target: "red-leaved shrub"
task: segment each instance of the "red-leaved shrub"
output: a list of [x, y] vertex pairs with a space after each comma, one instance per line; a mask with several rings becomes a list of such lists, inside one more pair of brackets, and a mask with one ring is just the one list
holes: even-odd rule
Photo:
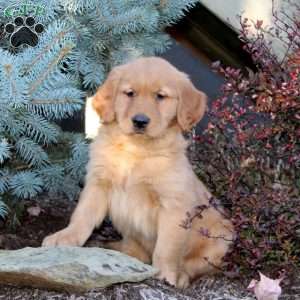
[[[232, 275], [246, 274], [250, 276], [259, 270], [275, 277], [279, 271], [293, 272], [300, 269], [300, 21], [295, 17], [300, 15], [300, 7], [293, 3], [296, 11], [295, 16], [288, 16], [284, 13], [273, 12], [275, 26], [270, 29], [264, 28], [262, 20], [252, 24], [249, 20], [241, 18], [241, 28], [240, 37], [244, 44], [244, 48], [251, 56], [256, 69], [246, 71], [223, 66], [218, 62], [213, 64], [213, 69], [223, 75], [225, 80], [219, 97], [213, 101], [210, 113], [210, 121], [207, 128], [202, 135], [193, 137], [190, 155], [199, 176], [223, 203], [232, 218], [237, 235], [233, 248], [226, 258], [227, 270]], [[286, 54], [280, 58], [274, 54], [271, 43], [267, 41], [266, 36], [272, 36], [286, 44]], [[250, 34], [251, 25], [256, 29], [256, 35]]]

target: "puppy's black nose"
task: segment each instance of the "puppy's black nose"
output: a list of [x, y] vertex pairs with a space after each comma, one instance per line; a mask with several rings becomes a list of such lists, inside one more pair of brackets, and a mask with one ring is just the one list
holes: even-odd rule
[[138, 114], [134, 116], [133, 115], [132, 120], [133, 124], [135, 129], [140, 130], [144, 130], [146, 128], [150, 121], [150, 118], [143, 114]]

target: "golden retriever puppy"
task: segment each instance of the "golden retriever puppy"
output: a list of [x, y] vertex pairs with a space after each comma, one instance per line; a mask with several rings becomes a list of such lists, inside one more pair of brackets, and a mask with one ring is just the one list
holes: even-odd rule
[[[159, 271], [159, 277], [178, 287], [186, 287], [192, 279], [203, 274], [215, 272], [220, 265], [233, 237], [232, 224], [227, 220], [213, 207], [204, 210], [201, 218], [195, 218], [190, 229], [185, 229], [181, 225], [186, 219], [186, 214], [198, 205], [209, 205], [210, 193], [195, 175], [185, 153], [187, 144], [181, 132], [192, 128], [204, 115], [206, 108], [206, 97], [204, 93], [196, 89], [186, 75], [161, 58], [149, 57], [139, 59], [113, 69], [104, 84], [98, 89], [93, 101], [93, 106], [100, 116], [103, 123], [98, 135], [91, 145], [85, 185], [68, 227], [44, 239], [43, 246], [67, 245], [80, 246], [86, 242], [95, 227], [100, 225], [106, 215], [110, 217], [115, 227], [124, 236], [122, 241], [109, 243], [107, 247], [118, 250], [135, 257], [146, 263], [152, 263]], [[200, 230], [207, 230], [212, 237], [201, 234]]]

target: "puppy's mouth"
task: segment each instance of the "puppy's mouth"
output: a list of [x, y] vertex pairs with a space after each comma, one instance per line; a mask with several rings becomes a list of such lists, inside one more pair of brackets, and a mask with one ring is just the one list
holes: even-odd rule
[[141, 135], [145, 134], [146, 133], [146, 129], [133, 128], [133, 130], [134, 134]]

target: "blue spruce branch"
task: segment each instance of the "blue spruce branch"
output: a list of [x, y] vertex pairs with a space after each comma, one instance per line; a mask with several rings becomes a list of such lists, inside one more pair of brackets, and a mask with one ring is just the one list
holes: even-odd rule
[[[46, 29], [39, 36], [39, 44], [35, 47], [28, 47], [24, 45], [16, 49], [10, 45], [8, 35], [0, 41], [0, 207], [0, 218], [7, 213], [7, 205], [12, 198], [32, 198], [43, 192], [66, 195], [70, 200], [78, 196], [83, 181], [88, 155], [88, 143], [83, 136], [63, 132], [54, 122], [71, 116], [82, 108], [87, 94], [92, 94], [103, 81], [111, 68], [140, 56], [154, 55], [165, 51], [170, 44], [170, 39], [163, 31], [164, 27], [175, 22], [191, 7], [198, 1], [185, 0], [49, 0], [25, 1], [32, 8], [36, 7], [39, 12], [34, 17], [36, 21], [42, 23]], [[0, 10], [2, 11], [9, 7], [18, 8], [20, 0], [0, 0]], [[2, 14], [0, 20], [2, 24], [13, 22], [15, 16]]]

